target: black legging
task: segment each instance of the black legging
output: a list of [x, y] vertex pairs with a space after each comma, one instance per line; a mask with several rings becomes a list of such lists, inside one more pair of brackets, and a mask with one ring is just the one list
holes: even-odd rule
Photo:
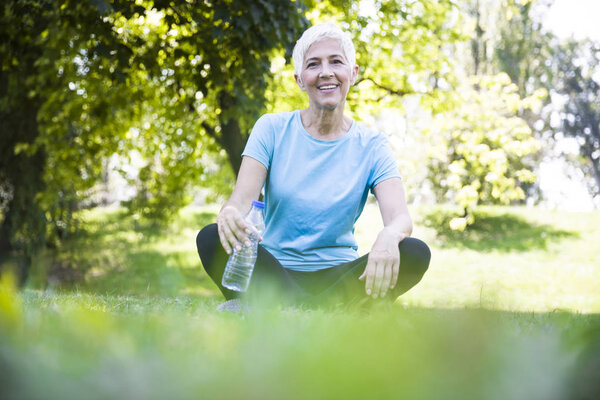
[[[365, 282], [358, 279], [366, 267], [368, 254], [357, 259], [329, 268], [316, 271], [297, 271], [285, 269], [273, 255], [261, 245], [259, 245], [256, 263], [247, 293], [251, 296], [266, 292], [277, 292], [287, 300], [294, 302], [307, 303], [345, 302], [354, 301], [365, 297]], [[400, 257], [400, 266], [397, 284], [385, 298], [393, 300], [417, 284], [427, 270], [431, 255], [429, 248], [422, 240], [409, 237], [399, 243]], [[202, 263], [207, 273], [216, 284], [227, 300], [241, 296], [239, 292], [232, 291], [222, 286], [221, 281], [228, 257], [220, 242], [216, 224], [209, 224], [197, 234], [197, 248]]]

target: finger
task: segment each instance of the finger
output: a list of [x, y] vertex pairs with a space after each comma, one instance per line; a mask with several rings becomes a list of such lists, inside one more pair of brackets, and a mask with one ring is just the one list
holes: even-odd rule
[[381, 295], [382, 291], [384, 272], [385, 268], [385, 264], [378, 263], [376, 266], [375, 275], [375, 280], [373, 293], [373, 297], [376, 298]]
[[365, 267], [365, 269], [361, 275], [358, 279], [360, 280], [364, 280], [366, 277], [367, 273], [367, 269]]
[[251, 246], [250, 239], [250, 234], [254, 232], [258, 232], [254, 226], [250, 225], [244, 218], [238, 217], [233, 219], [230, 225], [232, 233], [235, 238], [235, 243], [241, 247], [242, 245], [247, 246]]
[[234, 218], [230, 219], [224, 218], [221, 225], [221, 230], [230, 248], [232, 249], [240, 250], [241, 246], [242, 240], [245, 240], [245, 235], [238, 233], [239, 229], [236, 224]]
[[242, 218], [235, 218], [233, 222], [232, 230], [234, 235], [237, 242], [243, 243], [247, 246], [250, 246], [249, 236], [252, 232], [247, 222]]
[[220, 239], [225, 250], [229, 253], [235, 248], [239, 250], [241, 247], [241, 242], [247, 240], [247, 235], [244, 230], [247, 229], [246, 222], [239, 212], [235, 208], [228, 206], [223, 209], [217, 218], [217, 222]]
[[223, 232], [226, 239], [231, 249], [240, 250], [241, 246], [240, 242], [232, 230], [228, 227], [224, 227]]
[[224, 233], [222, 228], [219, 224], [218, 227], [218, 232], [220, 241], [223, 247], [227, 254], [231, 254], [231, 248], [225, 234]]
[[384, 273], [382, 285], [382, 291], [381, 296], [384, 297], [387, 293], [391, 286], [393, 264], [389, 262], [385, 264], [384, 269]]
[[391, 285], [390, 289], [393, 289], [396, 285], [398, 280], [399, 272], [400, 262], [399, 260], [393, 264], [392, 271], [392, 276]]
[[369, 297], [373, 292], [373, 277], [374, 279], [373, 267], [371, 263], [368, 263], [368, 264], [365, 270], [366, 277], [365, 287], [366, 293]]

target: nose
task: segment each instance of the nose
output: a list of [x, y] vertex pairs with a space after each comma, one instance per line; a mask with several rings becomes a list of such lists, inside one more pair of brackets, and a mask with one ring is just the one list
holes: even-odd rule
[[330, 65], [326, 62], [322, 64], [322, 68], [320, 72], [319, 77], [329, 77], [333, 76], [333, 73], [329, 66]]

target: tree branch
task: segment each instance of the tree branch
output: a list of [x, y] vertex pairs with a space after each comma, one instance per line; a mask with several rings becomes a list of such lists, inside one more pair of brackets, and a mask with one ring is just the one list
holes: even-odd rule
[[217, 134], [216, 130], [206, 122], [205, 121], [201, 124], [202, 126], [210, 137], [212, 137], [215, 141], [221, 145], [222, 145], [221, 141], [221, 137], [218, 135]]
[[401, 97], [408, 95], [415, 94], [429, 94], [426, 92], [409, 91], [393, 89], [389, 87], [383, 85], [377, 82], [374, 79], [366, 77], [368, 78], [363, 78], [356, 82], [356, 86], [365, 81], [369, 81], [373, 83], [376, 87], [389, 93], [390, 94], [395, 95]]

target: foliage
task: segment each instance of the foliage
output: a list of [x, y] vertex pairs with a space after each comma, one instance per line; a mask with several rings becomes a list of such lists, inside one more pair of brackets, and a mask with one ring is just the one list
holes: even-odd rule
[[[508, 74], [512, 82], [518, 86], [520, 97], [526, 97], [532, 95], [536, 89], [542, 88], [551, 89], [547, 86], [551, 79], [552, 73], [547, 62], [552, 56], [553, 48], [556, 44], [556, 39], [552, 33], [545, 31], [540, 17], [549, 7], [552, 0], [537, 0], [533, 1], [526, 1], [510, 2], [504, 7], [508, 15], [505, 21], [498, 23], [499, 36], [497, 44], [494, 48], [494, 58], [499, 70]], [[545, 100], [550, 102], [550, 97]]]
[[[189, 169], [186, 152], [193, 152], [198, 143], [209, 147], [205, 150], [224, 150], [234, 173], [239, 167], [241, 154], [249, 129], [264, 107], [265, 81], [270, 72], [270, 62], [274, 49], [289, 49], [298, 33], [305, 25], [302, 5], [294, 2], [238, 1], [191, 4], [187, 2], [154, 2], [154, 8], [148, 6], [146, 21], [116, 18], [115, 23], [131, 43], [144, 43], [136, 49], [140, 57], [156, 58], [156, 86], [162, 91], [144, 115], [153, 117], [147, 123], [156, 125], [156, 131], [142, 132], [146, 140], [158, 146], [154, 154], [170, 154], [169, 163], [162, 162], [162, 168], [169, 171], [180, 168], [181, 173]], [[193, 136], [189, 143], [181, 145], [181, 134]], [[189, 159], [199, 159], [201, 154], [196, 153]], [[172, 126], [178, 121], [182, 126]], [[148, 27], [150, 19], [154, 26]], [[156, 138], [158, 132], [163, 137]]]
[[459, 88], [462, 107], [434, 116], [427, 133], [435, 138], [429, 152], [429, 178], [440, 200], [447, 198], [457, 203], [463, 210], [462, 217], [451, 220], [450, 225], [453, 229], [464, 230], [467, 225], [473, 222], [473, 215], [468, 212], [479, 204], [509, 204], [524, 199], [525, 193], [522, 186], [533, 182], [534, 176], [526, 158], [539, 150], [539, 145], [526, 122], [517, 116], [519, 110], [538, 107], [544, 92], [536, 93], [535, 97], [521, 99], [518, 94], [518, 89], [510, 80], [506, 73], [490, 77], [473, 77], [470, 82]]
[[[131, 209], [159, 222], [166, 219], [191, 200], [189, 193], [191, 186], [199, 182], [211, 183], [211, 165], [222, 163], [225, 154], [234, 173], [239, 168], [240, 156], [250, 124], [262, 110], [265, 77], [269, 72], [269, 63], [272, 48], [288, 47], [291, 39], [304, 24], [300, 6], [291, 2], [270, 3], [241, 1], [234, 2], [200, 3], [195, 5], [187, 2], [141, 2], [136, 12], [130, 15], [117, 4], [112, 5], [112, 11], [104, 18], [113, 26], [113, 30], [131, 51], [128, 61], [131, 71], [129, 84], [139, 96], [134, 101], [137, 117], [121, 142], [119, 150], [125, 154], [136, 149], [146, 161], [137, 178], [138, 195], [129, 204]], [[230, 173], [225, 179], [231, 183]]]
[[508, 74], [513, 82], [519, 87], [519, 92], [522, 97], [531, 94], [531, 87], [536, 87], [539, 81], [535, 81], [547, 72], [543, 62], [551, 51], [548, 45], [553, 36], [549, 33], [543, 31], [542, 22], [538, 16], [543, 14], [543, 10], [549, 7], [552, 0], [461, 0], [459, 6], [467, 16], [465, 19], [473, 33], [469, 41], [468, 55], [464, 63], [468, 75], [488, 75], [504, 72]]

